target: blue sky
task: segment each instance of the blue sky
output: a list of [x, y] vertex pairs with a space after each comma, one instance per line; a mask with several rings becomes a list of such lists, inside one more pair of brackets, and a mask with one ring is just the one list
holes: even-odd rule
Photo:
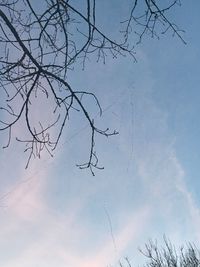
[[[74, 115], [74, 122], [69, 122], [53, 159], [44, 154], [41, 159], [31, 162], [29, 168], [25, 171], [26, 159], [21, 146], [13, 141], [7, 150], [1, 148], [0, 161], [0, 194], [1, 198], [0, 219], [0, 264], [5, 267], [52, 267], [56, 266], [85, 267], [96, 267], [113, 265], [127, 255], [133, 264], [143, 263], [144, 258], [139, 254], [137, 247], [142, 247], [149, 238], [161, 240], [164, 233], [177, 246], [188, 241], [200, 244], [200, 234], [199, 225], [200, 221], [199, 176], [200, 121], [199, 64], [199, 2], [195, 0], [192, 4], [183, 0], [182, 8], [177, 8], [175, 14], [178, 23], [186, 31], [184, 35], [187, 45], [182, 44], [179, 39], [167, 35], [158, 40], [145, 38], [142, 44], [137, 47], [137, 64], [128, 58], [108, 59], [106, 65], [97, 64], [93, 61], [87, 65], [85, 71], [78, 70], [72, 73], [70, 79], [74, 87], [83, 87], [96, 93], [100, 100], [103, 110], [102, 118], [96, 118], [99, 125], [119, 130], [119, 135], [108, 139], [99, 137], [96, 142], [100, 160], [105, 170], [96, 172], [95, 178], [87, 171], [77, 169], [75, 165], [87, 157], [88, 131], [87, 123]], [[115, 17], [111, 18], [109, 13], [100, 19], [107, 25], [108, 32], [116, 24]], [[127, 6], [120, 8], [115, 5], [116, 16], [126, 14]], [[107, 4], [113, 6], [113, 2], [102, 1], [100, 9], [106, 9]], [[23, 128], [15, 128], [16, 133], [23, 132]], [[1, 145], [5, 140], [1, 134]]]

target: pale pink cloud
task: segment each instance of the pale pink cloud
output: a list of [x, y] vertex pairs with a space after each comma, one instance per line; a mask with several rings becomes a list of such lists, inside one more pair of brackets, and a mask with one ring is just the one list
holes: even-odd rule
[[110, 237], [103, 241], [101, 248], [100, 246], [98, 252], [93, 252], [91, 244], [91, 251], [89, 255], [81, 259], [77, 251], [77, 255], [73, 255], [73, 257], [65, 256], [66, 260], [66, 264], [71, 263], [71, 266], [76, 267], [80, 266], [87, 267], [99, 267], [111, 265], [117, 262], [120, 258], [124, 256], [125, 251], [129, 245], [137, 241], [142, 232], [149, 221], [151, 214], [151, 207], [145, 206], [132, 214], [130, 214], [129, 220], [123, 225], [118, 233], [116, 233], [114, 237], [116, 241], [117, 246], [117, 250], [115, 250], [115, 247]]
[[[77, 218], [79, 213], [83, 207], [84, 201], [80, 202], [76, 202], [72, 207], [71, 211], [63, 211], [62, 215], [55, 214], [49, 209], [45, 209], [43, 216], [39, 218], [37, 222], [33, 221], [30, 223], [37, 225], [37, 228], [40, 229], [41, 235], [36, 235], [32, 236], [32, 233], [29, 234], [30, 240], [24, 248], [14, 258], [10, 258], [4, 266], [7, 267], [15, 266], [26, 267], [26, 266], [33, 267], [42, 265], [43, 266], [54, 267], [57, 263], [61, 267], [66, 267], [66, 262], [78, 262], [77, 252], [76, 248], [73, 243], [74, 241], [79, 242], [85, 234], [85, 229], [78, 224], [77, 223]], [[13, 236], [13, 238], [16, 238], [17, 229], [18, 230], [28, 225], [23, 223], [23, 220], [19, 225], [16, 218], [15, 223], [16, 227]], [[10, 242], [12, 243], [12, 234], [10, 237]], [[8, 226], [5, 226], [4, 229], [8, 228]], [[80, 266], [78, 265], [72, 265], [75, 266]]]
[[[130, 244], [137, 243], [139, 237], [148, 223], [151, 215], [151, 210], [148, 206], [139, 208], [135, 213], [130, 215], [128, 222], [124, 223], [119, 231], [114, 235], [117, 243], [117, 251], [115, 251], [109, 235], [106, 240], [102, 240], [102, 244], [97, 251], [93, 249], [93, 245], [89, 243], [90, 247], [86, 252], [83, 240], [90, 243], [90, 241], [81, 238], [85, 238], [85, 234], [90, 229], [85, 229], [84, 227], [80, 227], [74, 228], [74, 223], [77, 222], [77, 216], [80, 210], [80, 206], [77, 206], [71, 214], [66, 214], [57, 218], [54, 216], [47, 216], [44, 222], [40, 225], [44, 230], [45, 234], [36, 242], [32, 242], [23, 252], [23, 254], [14, 259], [9, 261], [5, 267], [18, 266], [23, 267], [27, 266], [33, 267], [43, 263], [43, 266], [54, 267], [56, 263], [61, 267], [69, 266], [72, 267], [101, 267], [116, 263], [120, 258], [124, 256], [125, 251]], [[75, 239], [82, 245], [78, 248], [72, 244]]]
[[46, 186], [47, 188], [48, 171], [45, 169], [38, 171], [36, 162], [33, 167], [27, 171], [21, 168], [21, 175], [18, 176], [21, 177], [17, 179], [14, 185], [10, 187], [4, 201], [8, 212], [14, 216], [16, 220], [34, 220], [39, 214], [43, 213], [46, 207], [45, 196]]

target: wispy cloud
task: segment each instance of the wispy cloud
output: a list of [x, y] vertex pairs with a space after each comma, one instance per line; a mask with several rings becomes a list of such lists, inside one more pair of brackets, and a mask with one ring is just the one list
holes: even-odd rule
[[[79, 251], [75, 251], [74, 250], [72, 254], [62, 249], [60, 251], [60, 255], [64, 260], [66, 265], [69, 265], [73, 267], [81, 266], [86, 267], [98, 267], [107, 266], [110, 264], [112, 265], [118, 262], [120, 258], [124, 256], [124, 252], [131, 243], [136, 242], [139, 236], [142, 232], [146, 224], [148, 224], [148, 220], [150, 215], [150, 211], [149, 207], [143, 207], [131, 215], [130, 215], [129, 219], [114, 236], [117, 244], [117, 249], [115, 249], [112, 238], [108, 237], [102, 241], [102, 246], [99, 247], [97, 251], [93, 251], [92, 245], [91, 243], [90, 252], [86, 251], [84, 256]], [[84, 244], [82, 248], [84, 251]]]
[[149, 222], [150, 220], [151, 212], [151, 208], [147, 206], [143, 206], [136, 211], [132, 214], [130, 214], [128, 220], [115, 235], [116, 245], [116, 250], [115, 250], [113, 245], [114, 245], [110, 239], [105, 242], [102, 248], [101, 247], [98, 254], [94, 256], [94, 257], [84, 264], [84, 267], [88, 267], [92, 266], [99, 267], [104, 266], [118, 262], [122, 257], [124, 257], [126, 249], [128, 248], [130, 244], [136, 243], [143, 230]]
[[6, 203], [7, 209], [8, 207], [9, 212], [13, 213], [13, 216], [17, 216], [15, 217], [22, 220], [34, 220], [40, 214], [44, 212], [45, 208], [45, 189], [47, 177], [47, 173], [43, 172], [39, 172], [41, 173], [29, 175], [30, 178], [26, 179], [26, 176], [19, 180], [15, 187], [12, 189], [7, 199]]

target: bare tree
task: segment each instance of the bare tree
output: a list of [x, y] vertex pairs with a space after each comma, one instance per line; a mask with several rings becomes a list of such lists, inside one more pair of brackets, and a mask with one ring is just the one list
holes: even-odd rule
[[[178, 250], [165, 236], [164, 238], [164, 242], [163, 246], [159, 246], [157, 242], [155, 241], [154, 243], [151, 239], [147, 244], [146, 242], [144, 249], [139, 249], [140, 252], [144, 255], [147, 260], [147, 262], [142, 266], [147, 267], [199, 267], [200, 265], [200, 252], [197, 247], [193, 244], [189, 243], [185, 246], [181, 246]], [[123, 262], [120, 262], [120, 267], [133, 267], [132, 263], [130, 262], [128, 258], [125, 258]]]
[[149, 267], [199, 267], [200, 265], [200, 253], [196, 246], [190, 243], [189, 242], [187, 246], [183, 246], [178, 250], [174, 247], [170, 241], [165, 237], [164, 238], [164, 244], [163, 246], [159, 248], [157, 242], [154, 242], [150, 241], [147, 245], [146, 243], [145, 248], [144, 250], [140, 250], [144, 256], [148, 258], [148, 263], [144, 266]]
[[[99, 129], [96, 125], [94, 118], [82, 100], [86, 97], [91, 97], [97, 105], [100, 116], [102, 112], [101, 106], [95, 94], [80, 88], [72, 88], [69, 81], [70, 74], [76, 64], [82, 64], [83, 69], [86, 63], [86, 59], [92, 56], [96, 56], [98, 61], [104, 60], [110, 55], [115, 58], [119, 56], [131, 56], [135, 62], [135, 45], [141, 41], [145, 34], [158, 38], [161, 33], [165, 33], [169, 31], [183, 41], [182, 32], [175, 23], [168, 18], [168, 14], [176, 5], [181, 5], [180, 0], [162, 1], [153, 0], [133, 1], [129, 16], [126, 20], [122, 22], [119, 29], [121, 34], [118, 41], [111, 38], [101, 30], [101, 26], [97, 22], [97, 0], [84, 0], [80, 7], [75, 5], [76, 1], [64, 0], [45, 0], [41, 1], [25, 0], [0, 0], [0, 59], [1, 111], [0, 130], [8, 133], [8, 141], [4, 148], [8, 147], [13, 137], [13, 129], [21, 120], [27, 129], [28, 137], [14, 136], [16, 140], [25, 144], [25, 151], [29, 153], [27, 167], [32, 157], [40, 157], [42, 151], [46, 150], [51, 155], [56, 148], [71, 111], [78, 111], [83, 114], [91, 129], [91, 141], [89, 151], [89, 157], [86, 163], [77, 166], [82, 169], [89, 168], [94, 175], [94, 168], [102, 169], [98, 164], [98, 158], [95, 151], [95, 136], [99, 134], [108, 137], [117, 134], [117, 131], [112, 131], [108, 129]], [[42, 94], [47, 99], [51, 99], [51, 115], [54, 120], [42, 122], [39, 117], [37, 121], [33, 120], [31, 113]], [[52, 129], [56, 129], [56, 134], [52, 134]], [[130, 37], [135, 43], [130, 43]]]

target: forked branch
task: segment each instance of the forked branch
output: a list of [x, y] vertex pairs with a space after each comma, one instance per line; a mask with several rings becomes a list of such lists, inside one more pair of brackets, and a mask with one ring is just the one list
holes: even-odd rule
[[[159, 1], [152, 0], [134, 1], [129, 18], [122, 24], [124, 29], [118, 42], [103, 32], [96, 19], [98, 13], [95, 0], [84, 0], [79, 10], [71, 0], [43, 0], [40, 8], [37, 1], [25, 0], [5, 0], [0, 2], [0, 84], [2, 89], [1, 94], [4, 102], [0, 108], [2, 115], [0, 122], [0, 131], [8, 131], [8, 141], [4, 147], [8, 147], [12, 139], [12, 129], [21, 122], [26, 130], [26, 136], [15, 137], [17, 141], [25, 143], [25, 152], [29, 153], [27, 167], [32, 157], [40, 157], [44, 149], [52, 156], [54, 151], [57, 146], [71, 112], [78, 111], [82, 113], [90, 126], [91, 138], [88, 160], [84, 164], [76, 165], [81, 169], [89, 168], [94, 176], [94, 169], [101, 169], [95, 149], [95, 138], [97, 134], [107, 137], [118, 134], [117, 131], [102, 130], [97, 127], [94, 120], [94, 116], [90, 114], [88, 107], [82, 100], [86, 97], [91, 97], [96, 104], [101, 116], [102, 112], [100, 103], [94, 93], [82, 90], [82, 88], [74, 88], [70, 85], [68, 77], [76, 64], [81, 64], [85, 68], [86, 60], [91, 55], [96, 55], [98, 61], [105, 61], [108, 54], [115, 58], [122, 55], [131, 56], [136, 62], [134, 44], [129, 42], [129, 36], [136, 33], [140, 43], [145, 33], [151, 33], [152, 37], [158, 36], [158, 30], [162, 29], [164, 33], [170, 30], [184, 42], [179, 28], [167, 18], [167, 14], [176, 5], [181, 3], [177, 0], [172, 2], [167, 6], [161, 6]], [[32, 111], [37, 109], [39, 101], [44, 98], [50, 102], [52, 120], [42, 122], [41, 118], [33, 116]]]

